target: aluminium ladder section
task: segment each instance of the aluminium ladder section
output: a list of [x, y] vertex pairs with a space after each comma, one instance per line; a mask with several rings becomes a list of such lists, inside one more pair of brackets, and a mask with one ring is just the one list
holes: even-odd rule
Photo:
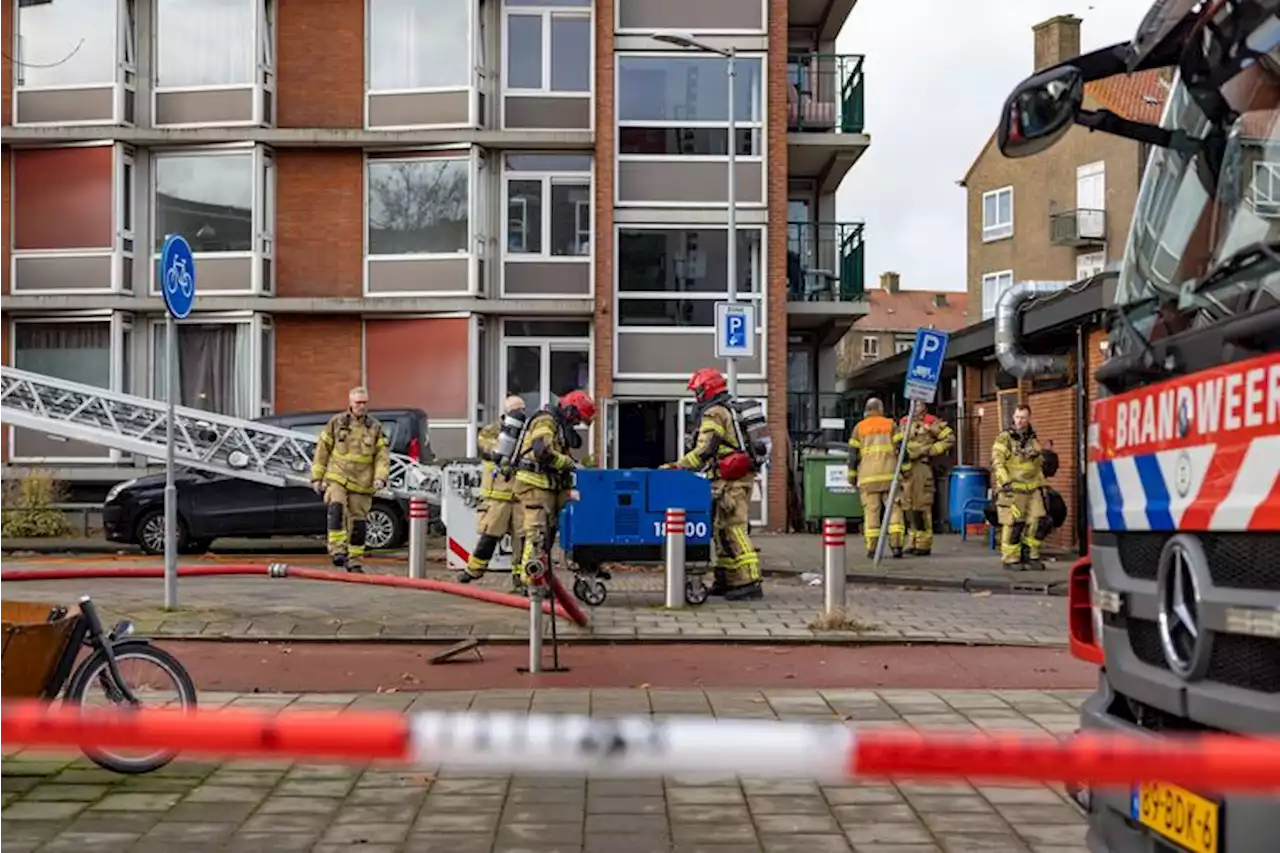
[[[162, 461], [166, 458], [166, 402], [116, 392], [5, 366], [0, 369], [0, 419], [4, 424], [94, 444]], [[294, 485], [309, 486], [311, 462], [317, 442], [316, 437], [288, 429], [184, 407], [175, 407], [174, 432], [175, 462], [179, 465], [275, 486]], [[388, 487], [378, 494], [403, 498], [425, 498], [434, 505], [441, 504], [443, 477], [440, 467], [420, 465], [405, 455], [391, 453]]]

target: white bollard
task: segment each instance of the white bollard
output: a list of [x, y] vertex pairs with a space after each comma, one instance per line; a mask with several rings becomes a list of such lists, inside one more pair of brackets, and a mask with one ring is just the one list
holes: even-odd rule
[[824, 556], [824, 609], [829, 617], [839, 608], [844, 608], [846, 603], [846, 548], [847, 528], [846, 519], [823, 519], [822, 533]]
[[537, 674], [541, 672], [544, 626], [543, 602], [546, 597], [543, 592], [548, 588], [541, 585], [532, 585], [529, 591], [529, 663], [527, 671], [530, 674]]
[[416, 579], [425, 578], [427, 545], [428, 504], [425, 498], [411, 497], [409, 503], [409, 577]]
[[665, 606], [669, 608], [681, 608], [685, 607], [686, 569], [686, 512], [682, 509], [668, 509], [666, 513], [665, 526], [665, 570], [666, 575]]

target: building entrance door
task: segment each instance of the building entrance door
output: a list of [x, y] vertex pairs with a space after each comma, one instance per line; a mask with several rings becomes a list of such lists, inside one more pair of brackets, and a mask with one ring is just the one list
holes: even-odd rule
[[675, 401], [653, 400], [620, 400], [617, 405], [617, 466], [622, 469], [637, 468], [651, 469], [676, 459], [683, 448], [679, 428], [679, 404]]

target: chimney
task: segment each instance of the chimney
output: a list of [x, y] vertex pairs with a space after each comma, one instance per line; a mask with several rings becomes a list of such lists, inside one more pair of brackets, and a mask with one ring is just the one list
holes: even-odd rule
[[899, 290], [900, 278], [898, 273], [890, 271], [879, 274], [880, 288], [887, 293], [897, 293]]
[[940, 292], [933, 295], [933, 302], [935, 307], [946, 307], [948, 303], [947, 302], [946, 294]]
[[1034, 40], [1034, 71], [1037, 72], [1066, 60], [1080, 55], [1081, 50], [1080, 27], [1082, 19], [1072, 15], [1059, 15], [1033, 26]]

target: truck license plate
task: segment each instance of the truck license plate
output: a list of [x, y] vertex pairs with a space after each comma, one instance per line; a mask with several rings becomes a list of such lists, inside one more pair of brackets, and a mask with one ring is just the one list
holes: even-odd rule
[[1131, 817], [1163, 837], [1194, 853], [1217, 853], [1219, 846], [1219, 805], [1178, 786], [1159, 782], [1147, 782], [1140, 785], [1132, 792]]

